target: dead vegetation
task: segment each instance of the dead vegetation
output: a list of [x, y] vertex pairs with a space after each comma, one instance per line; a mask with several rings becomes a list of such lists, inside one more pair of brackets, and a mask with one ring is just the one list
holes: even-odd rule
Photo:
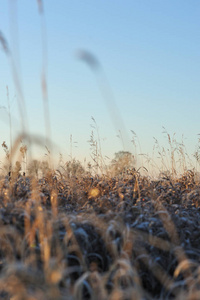
[[199, 183], [195, 181], [194, 174], [190, 171], [180, 178], [176, 180], [167, 177], [154, 181], [149, 178], [142, 176], [137, 172], [114, 177], [96, 176], [91, 177], [86, 176], [66, 178], [59, 172], [55, 173], [49, 172], [47, 176], [41, 178], [21, 176], [17, 178], [2, 177], [0, 189], [0, 299], [162, 299], [199, 299], [200, 295], [200, 253], [199, 246], [200, 242]]

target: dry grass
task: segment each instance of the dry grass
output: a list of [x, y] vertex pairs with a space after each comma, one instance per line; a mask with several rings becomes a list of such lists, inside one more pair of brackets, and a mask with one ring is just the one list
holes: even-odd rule
[[127, 175], [112, 177], [94, 176], [91, 180], [89, 176], [68, 177], [63, 173], [48, 172], [45, 177], [38, 179], [34, 177], [1, 178], [0, 195], [0, 258], [0, 299], [161, 299], [199, 299], [200, 290], [199, 245], [200, 241], [199, 206], [200, 185], [194, 179], [193, 173], [189, 172], [179, 179], [164, 178], [158, 181], [153, 181], [142, 176], [137, 172]]

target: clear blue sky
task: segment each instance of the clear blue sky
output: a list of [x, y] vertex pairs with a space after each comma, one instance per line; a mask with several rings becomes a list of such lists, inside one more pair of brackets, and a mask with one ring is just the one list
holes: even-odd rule
[[[47, 36], [48, 59], [47, 82], [52, 132], [52, 139], [57, 145], [55, 153], [61, 152], [66, 158], [70, 153], [70, 134], [77, 143], [77, 148], [73, 147], [73, 155], [79, 158], [89, 157], [90, 151], [88, 142], [91, 132], [91, 115], [98, 123], [103, 153], [110, 157], [122, 148], [100, 90], [97, 84], [96, 76], [89, 67], [76, 57], [77, 50], [84, 49], [94, 54], [100, 62], [113, 92], [114, 98], [129, 134], [130, 130], [134, 130], [139, 138], [143, 153], [147, 153], [151, 156], [154, 143], [153, 137], [157, 138], [161, 145], [166, 145], [166, 140], [162, 132], [163, 125], [171, 135], [175, 132], [179, 142], [183, 133], [188, 152], [194, 152], [200, 129], [200, 0], [175, 0], [171, 1], [163, 0], [72, 0], [49, 0], [44, 2], [44, 14]], [[25, 98], [30, 130], [31, 133], [45, 135], [41, 86], [42, 60], [43, 51], [42, 44], [41, 18], [36, 0], [26, 0], [10, 1], [0, 0], [0, 30], [7, 40], [11, 48]], [[6, 86], [9, 87], [11, 111], [13, 118], [13, 136], [17, 134], [19, 119], [16, 96], [16, 87], [13, 80], [12, 68], [4, 53], [0, 50], [0, 106], [7, 106]], [[0, 140], [1, 144], [5, 140], [9, 143], [9, 128], [6, 114], [1, 108]], [[41, 158], [46, 153], [42, 147]], [[0, 148], [0, 156], [4, 152]]]

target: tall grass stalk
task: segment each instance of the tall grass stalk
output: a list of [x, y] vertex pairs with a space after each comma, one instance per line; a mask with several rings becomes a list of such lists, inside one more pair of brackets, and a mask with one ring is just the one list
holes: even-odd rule
[[42, 0], [38, 0], [37, 2], [38, 6], [38, 10], [40, 15], [41, 21], [41, 30], [42, 50], [42, 68], [41, 81], [41, 85], [43, 100], [44, 119], [45, 121], [46, 140], [45, 142], [46, 146], [50, 149], [50, 155], [52, 155], [52, 151], [53, 151], [52, 147], [51, 138], [52, 138], [51, 133], [51, 128], [50, 115], [49, 106], [48, 87], [47, 83], [48, 67], [48, 51], [47, 34], [45, 18], [44, 9], [44, 4]]
[[[95, 77], [97, 81], [97, 84], [102, 95], [103, 101], [104, 99], [109, 114], [115, 130], [117, 134], [118, 134], [120, 130], [120, 134], [123, 138], [121, 139], [122, 145], [122, 146], [126, 151], [130, 150], [129, 143], [129, 136], [118, 108], [116, 104], [115, 98], [105, 73], [100, 63], [96, 57], [92, 54], [89, 52], [84, 50], [80, 50], [78, 53], [78, 57], [86, 63], [91, 69], [94, 73]], [[123, 144], [124, 141], [124, 146]]]

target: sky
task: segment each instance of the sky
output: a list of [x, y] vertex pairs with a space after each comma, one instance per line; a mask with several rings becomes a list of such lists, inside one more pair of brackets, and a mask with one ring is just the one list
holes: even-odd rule
[[[12, 143], [22, 130], [22, 121], [19, 114], [23, 115], [23, 122], [28, 121], [24, 126], [29, 134], [42, 137], [42, 145], [31, 147], [42, 160], [45, 155], [45, 135], [44, 100], [49, 103], [50, 129], [48, 133], [53, 142], [53, 153], [56, 158], [61, 153], [66, 161], [72, 156], [82, 160], [90, 158], [91, 151], [89, 141], [93, 129], [95, 139], [98, 139], [93, 118], [96, 122], [103, 155], [112, 158], [115, 152], [126, 150], [135, 153], [135, 148], [131, 141], [133, 137], [132, 130], [136, 133], [137, 153], [148, 154], [151, 158], [155, 144], [155, 137], [161, 147], [169, 147], [163, 126], [172, 138], [174, 133], [178, 142], [183, 141], [190, 156], [195, 151], [200, 130], [200, 0], [162, 0], [75, 0], [43, 1], [43, 13], [39, 8], [40, 1], [32, 0], [0, 0], [0, 31], [7, 42], [10, 52], [9, 57], [0, 46], [0, 144], [4, 141], [10, 146], [7, 87], [8, 87], [12, 128]], [[46, 90], [49, 97], [44, 99], [41, 82], [45, 75], [46, 81]], [[98, 64], [94, 68], [86, 58], [88, 54]], [[4, 150], [0, 148], [0, 162], [4, 156]], [[23, 107], [20, 113], [19, 102]], [[45, 105], [46, 117], [48, 109]]]

